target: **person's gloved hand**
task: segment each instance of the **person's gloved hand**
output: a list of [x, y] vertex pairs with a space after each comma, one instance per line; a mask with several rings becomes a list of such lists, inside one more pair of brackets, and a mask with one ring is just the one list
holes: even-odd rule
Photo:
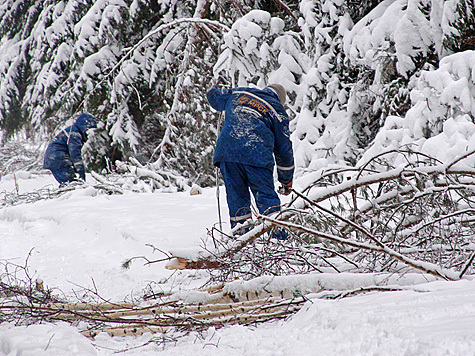
[[86, 181], [85, 172], [81, 172], [83, 173], [76, 173], [75, 176], [74, 180], [77, 181], [81, 182], [85, 182]]
[[279, 190], [279, 193], [286, 196], [290, 194], [291, 192], [293, 181], [289, 181], [291, 182], [285, 184], [283, 183]]

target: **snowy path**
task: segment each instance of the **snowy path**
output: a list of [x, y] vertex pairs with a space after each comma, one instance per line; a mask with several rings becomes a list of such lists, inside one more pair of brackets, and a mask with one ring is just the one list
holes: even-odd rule
[[[170, 344], [164, 348], [156, 343], [133, 349], [149, 342], [153, 336], [148, 334], [135, 338], [111, 338], [101, 333], [94, 342], [80, 335], [77, 329], [65, 324], [19, 327], [9, 324], [0, 324], [0, 355], [113, 355], [115, 351], [130, 348], [126, 355], [334, 355], [399, 355], [403, 356], [475, 355], [475, 280], [465, 280], [457, 282], [433, 282], [414, 286], [416, 290], [370, 293], [339, 300], [313, 299], [292, 318], [251, 328], [238, 326], [208, 331], [201, 336], [195, 334], [182, 338], [176, 345]], [[163, 250], [185, 247], [197, 247], [209, 227], [217, 221], [215, 190], [206, 188], [202, 195], [191, 196], [187, 193], [159, 194], [128, 194], [121, 196], [93, 196], [92, 190], [77, 191], [61, 198], [0, 209], [0, 260], [23, 265], [29, 253], [28, 265], [34, 277], [41, 277], [47, 286], [57, 288], [70, 296], [83, 288], [96, 288], [101, 296], [119, 301], [131, 296], [139, 296], [148, 283], [164, 281], [173, 273], [164, 269], [164, 262], [145, 266], [142, 261], [135, 261], [127, 271], [120, 267], [126, 258], [142, 255], [152, 259], [163, 257], [146, 245], [151, 244]], [[181, 272], [175, 274], [173, 279], [162, 283], [164, 288], [190, 288], [204, 281], [205, 275]], [[21, 191], [30, 191], [53, 183], [50, 176], [30, 177], [26, 175], [18, 181]], [[0, 191], [13, 191], [15, 182], [7, 175], [0, 183]]]
[[[136, 261], [128, 271], [121, 268], [122, 262], [134, 256], [145, 256], [151, 259], [159, 259], [166, 256], [152, 250], [147, 244], [155, 246], [165, 251], [176, 248], [199, 247], [200, 239], [206, 235], [206, 228], [212, 226], [216, 219], [215, 190], [205, 190], [203, 195], [191, 196], [187, 193], [159, 194], [131, 194], [109, 196], [105, 195], [92, 196], [95, 189], [91, 188], [66, 194], [58, 199], [40, 201], [34, 204], [26, 204], [0, 209], [0, 231], [2, 231], [2, 245], [0, 249], [0, 260], [6, 260], [23, 265], [30, 252], [28, 263], [36, 277], [42, 278], [47, 286], [60, 288], [64, 292], [81, 287], [92, 288], [94, 281], [100, 295], [106, 298], [121, 300], [130, 292], [139, 292], [149, 282], [166, 277], [171, 273], [164, 269], [164, 262], [145, 266], [143, 260]], [[53, 182], [46, 177], [30, 181], [19, 181], [19, 186], [35, 186], [39, 188]], [[0, 189], [10, 191], [12, 182], [6, 177], [2, 183], [7, 188]]]

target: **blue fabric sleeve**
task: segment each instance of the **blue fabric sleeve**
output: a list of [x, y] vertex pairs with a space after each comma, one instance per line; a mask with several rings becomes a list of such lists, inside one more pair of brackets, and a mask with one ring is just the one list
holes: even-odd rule
[[278, 181], [284, 184], [286, 184], [293, 180], [294, 168], [294, 162], [292, 144], [290, 140], [289, 119], [288, 115], [282, 109], [280, 117], [281, 120], [276, 121], [274, 127], [275, 142], [274, 153], [277, 169]]
[[70, 135], [68, 145], [70, 155], [73, 165], [74, 169], [81, 179], [85, 180], [85, 167], [82, 158], [81, 150], [83, 143], [81, 133], [72, 131]]
[[232, 95], [232, 89], [212, 89], [208, 91], [207, 95], [207, 99], [209, 103], [213, 108], [214, 109], [218, 111], [224, 111], [226, 107], [227, 102]]

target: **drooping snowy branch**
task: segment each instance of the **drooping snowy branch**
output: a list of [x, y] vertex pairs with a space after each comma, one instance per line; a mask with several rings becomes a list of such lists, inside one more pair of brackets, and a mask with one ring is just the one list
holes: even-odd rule
[[[379, 155], [371, 164], [363, 166], [360, 171], [348, 170], [345, 174], [351, 178], [340, 183], [330, 181], [331, 175], [322, 175], [322, 180], [316, 181], [300, 191], [294, 191], [294, 197], [282, 212], [274, 216], [255, 215], [259, 223], [250, 232], [217, 248], [212, 248], [190, 261], [182, 260], [182, 268], [204, 268], [217, 269], [217, 278], [225, 279], [240, 276], [249, 278], [264, 274], [286, 274], [322, 271], [328, 268], [337, 271], [404, 272], [411, 268], [446, 280], [455, 280], [472, 268], [475, 225], [475, 169], [463, 165], [475, 152], [442, 164], [429, 156], [411, 151], [400, 150], [398, 154], [405, 157], [408, 166], [381, 171], [382, 161], [391, 155]], [[289, 240], [281, 243], [270, 238], [275, 228], [286, 229], [291, 236]], [[333, 174], [343, 174], [341, 170]]]

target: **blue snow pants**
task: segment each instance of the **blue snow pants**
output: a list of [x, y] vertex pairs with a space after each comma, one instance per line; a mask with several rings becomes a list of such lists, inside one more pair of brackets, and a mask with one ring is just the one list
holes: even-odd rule
[[[232, 230], [237, 224], [242, 223], [251, 218], [251, 201], [250, 190], [252, 193], [260, 214], [268, 215], [275, 212], [280, 211], [280, 200], [274, 188], [273, 170], [267, 168], [252, 166], [244, 164], [231, 162], [220, 161], [220, 170], [225, 184], [227, 200]], [[281, 239], [286, 239], [287, 235], [284, 230], [280, 230], [274, 233], [274, 237]]]
[[73, 181], [76, 177], [76, 174], [72, 165], [71, 163], [71, 166], [66, 166], [56, 169], [51, 169], [51, 171], [53, 175], [56, 180], [60, 185], [64, 183]]

